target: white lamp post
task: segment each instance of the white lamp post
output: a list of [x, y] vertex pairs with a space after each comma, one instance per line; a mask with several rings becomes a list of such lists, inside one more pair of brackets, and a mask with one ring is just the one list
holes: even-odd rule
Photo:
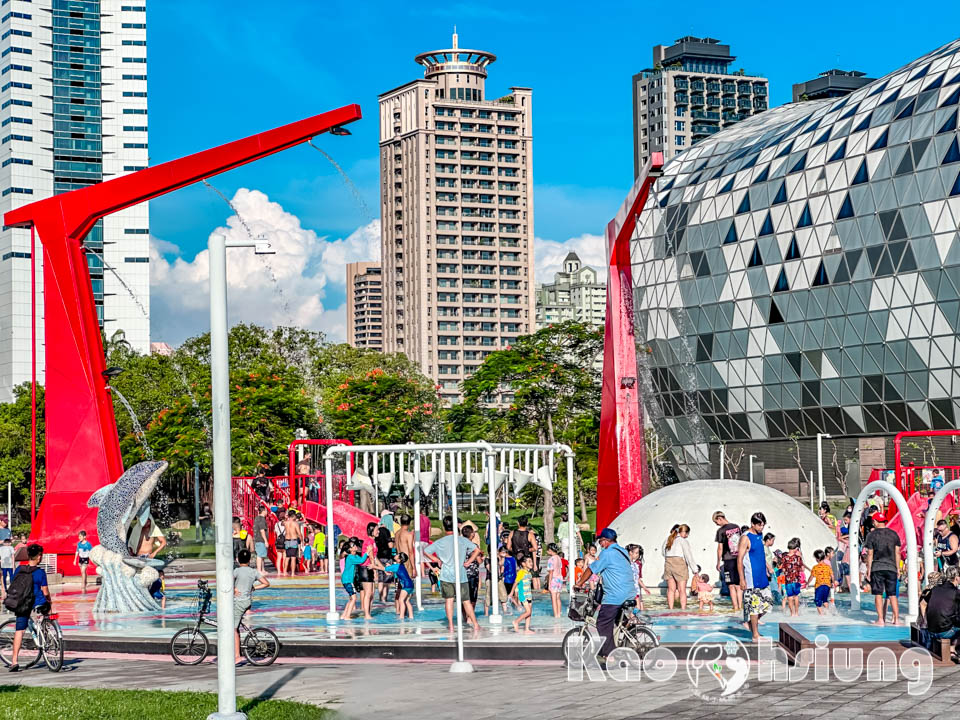
[[754, 481], [753, 460], [758, 456], [751, 454], [749, 457], [749, 480], [752, 484]]
[[719, 445], [720, 454], [719, 463], [719, 478], [721, 481], [725, 479], [725, 470], [724, 466], [725, 462], [725, 444], [721, 442]]
[[235, 667], [234, 655], [235, 649], [233, 599], [234, 594], [232, 525], [227, 521], [232, 515], [230, 413], [227, 303], [226, 247], [254, 247], [257, 254], [273, 254], [269, 242], [237, 241], [228, 242], [223, 234], [215, 233], [208, 240], [209, 262], [211, 336], [211, 386], [212, 391], [214, 510], [216, 521], [217, 654], [218, 674], [218, 711], [209, 715], [208, 720], [246, 720], [246, 715], [236, 710]]
[[826, 433], [818, 433], [816, 437], [817, 439], [817, 461], [818, 483], [818, 489], [819, 503], [823, 503], [825, 499], [825, 494], [824, 490], [822, 466], [822, 438], [831, 438], [831, 435]]

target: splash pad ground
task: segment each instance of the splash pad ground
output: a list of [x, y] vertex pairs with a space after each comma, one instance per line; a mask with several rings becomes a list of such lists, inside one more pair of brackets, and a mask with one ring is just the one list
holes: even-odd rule
[[[271, 588], [256, 593], [253, 615], [247, 617], [248, 624], [272, 627], [283, 643], [282, 655], [299, 657], [445, 659], [454, 655], [455, 636], [447, 631], [442, 599], [425, 589], [422, 609], [413, 620], [398, 621], [391, 605], [374, 604], [372, 620], [354, 619], [329, 627], [325, 621], [327, 592], [325, 579], [315, 575], [291, 579], [271, 577]], [[93, 614], [94, 593], [67, 592], [55, 595], [55, 604], [69, 649], [88, 652], [167, 653], [169, 640], [177, 630], [191, 624], [196, 579], [168, 579], [166, 609], [154, 614]], [[776, 607], [761, 623], [761, 633], [777, 643], [782, 640], [781, 624], [809, 641], [823, 634], [833, 643], [852, 644], [866, 648], [877, 645], [908, 647], [910, 626], [873, 626], [872, 597], [864, 596], [860, 608], [851, 610], [849, 594], [838, 594], [836, 613], [818, 616], [811, 597], [802, 597], [801, 615], [793, 619]], [[464, 638], [467, 657], [477, 659], [560, 660], [562, 636], [575, 624], [565, 617], [553, 619], [548, 595], [539, 595], [534, 605], [533, 636], [514, 633], [511, 623], [516, 614], [505, 615], [502, 626], [493, 626], [480, 614], [481, 631], [476, 634], [465, 627]], [[646, 608], [664, 645], [683, 651], [708, 632], [725, 632], [747, 643], [749, 636], [725, 598], [720, 598], [714, 614], [699, 613], [694, 602], [686, 612], [667, 609], [664, 596], [645, 596]], [[347, 596], [338, 588], [338, 605], [342, 609]], [[215, 641], [215, 629], [209, 628], [210, 639]]]

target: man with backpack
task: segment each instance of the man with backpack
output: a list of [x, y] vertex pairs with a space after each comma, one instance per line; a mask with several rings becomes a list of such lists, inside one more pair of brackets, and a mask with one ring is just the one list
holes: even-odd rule
[[27, 630], [31, 614], [35, 609], [42, 614], [49, 614], [51, 607], [51, 600], [46, 572], [39, 565], [43, 555], [43, 546], [33, 543], [27, 547], [28, 564], [17, 568], [9, 587], [3, 606], [16, 615], [15, 633], [12, 649], [10, 672], [19, 672], [18, 658], [24, 633]]

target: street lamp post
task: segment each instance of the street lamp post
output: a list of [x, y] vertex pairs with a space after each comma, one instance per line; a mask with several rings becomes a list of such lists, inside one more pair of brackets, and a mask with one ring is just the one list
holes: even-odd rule
[[725, 459], [725, 444], [721, 442], [719, 445], [720, 452], [719, 465], [719, 478], [721, 481], [725, 479], [724, 475], [725, 473], [724, 467]]
[[822, 438], [831, 438], [831, 435], [826, 433], [818, 433], [816, 437], [817, 439], [817, 461], [818, 483], [818, 489], [819, 503], [823, 503], [825, 499], [825, 494], [824, 490], [822, 466]]
[[218, 711], [209, 715], [208, 720], [246, 720], [246, 715], [236, 710], [236, 688], [233, 598], [234, 593], [232, 539], [232, 509], [229, 373], [227, 304], [226, 247], [254, 247], [258, 254], [273, 253], [268, 242], [228, 242], [223, 234], [215, 233], [208, 240], [209, 262], [211, 338], [211, 381], [212, 391], [214, 512], [216, 520], [217, 653], [218, 677]]
[[753, 460], [758, 456], [751, 454], [749, 457], [749, 480], [752, 484], [754, 481]]

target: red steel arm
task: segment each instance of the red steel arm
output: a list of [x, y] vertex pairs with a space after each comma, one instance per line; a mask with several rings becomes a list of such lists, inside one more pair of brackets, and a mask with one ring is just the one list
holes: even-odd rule
[[85, 528], [91, 541], [96, 543], [95, 510], [86, 509], [87, 498], [97, 489], [117, 479], [123, 470], [112, 401], [103, 375], [105, 360], [83, 240], [100, 218], [296, 145], [333, 128], [361, 118], [360, 106], [351, 105], [111, 180], [32, 203], [5, 213], [4, 224], [15, 227], [34, 227], [41, 238], [44, 256], [44, 315], [46, 358], [46, 493], [31, 535], [44, 541], [47, 552], [73, 555], [76, 530]]
[[652, 153], [650, 159], [636, 181], [619, 213], [608, 225], [606, 232], [608, 271], [598, 473], [597, 530], [604, 528], [624, 510], [642, 497], [649, 487], [649, 481], [644, 434], [642, 399], [640, 395], [636, 349], [630, 244], [639, 215], [643, 210], [654, 182], [662, 173], [663, 153]]

